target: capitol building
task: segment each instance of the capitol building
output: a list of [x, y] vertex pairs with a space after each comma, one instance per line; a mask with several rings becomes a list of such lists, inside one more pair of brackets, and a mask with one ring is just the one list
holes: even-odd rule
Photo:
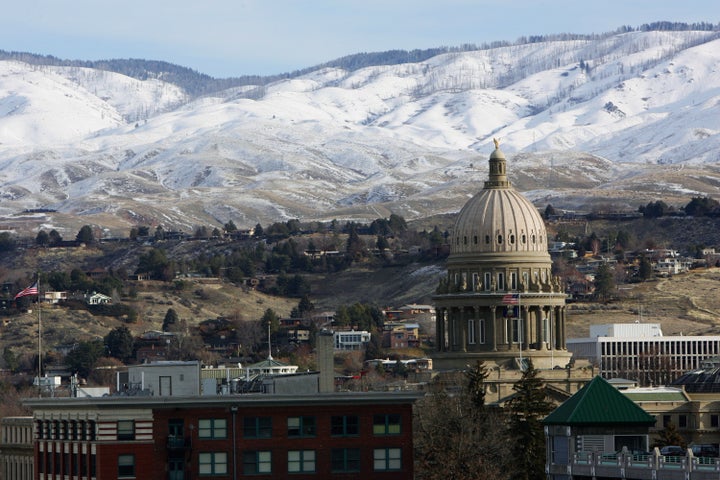
[[470, 199], [459, 213], [449, 238], [450, 254], [447, 263], [447, 275], [443, 277], [433, 298], [436, 310], [436, 352], [433, 358], [435, 369], [464, 369], [480, 360], [490, 367], [507, 370], [522, 370], [530, 358], [537, 369], [567, 369], [573, 354], [566, 349], [566, 295], [559, 278], [552, 276], [552, 263], [548, 248], [548, 236], [543, 219], [535, 206], [512, 187], [506, 172], [506, 158], [495, 140], [495, 149], [489, 157], [489, 177], [482, 190]]

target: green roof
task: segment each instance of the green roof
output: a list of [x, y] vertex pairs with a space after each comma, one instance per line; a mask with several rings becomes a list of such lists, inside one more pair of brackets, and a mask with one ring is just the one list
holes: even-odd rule
[[650, 425], [655, 424], [655, 418], [647, 413], [630, 399], [615, 388], [600, 376], [597, 376], [574, 395], [558, 407], [544, 419], [543, 423], [551, 425], [566, 425], [570, 426], [619, 424]]

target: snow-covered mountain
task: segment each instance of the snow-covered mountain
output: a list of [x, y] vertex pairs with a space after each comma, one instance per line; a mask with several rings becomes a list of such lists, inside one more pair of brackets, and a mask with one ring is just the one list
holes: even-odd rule
[[483, 187], [493, 137], [500, 138], [512, 182], [539, 205], [574, 208], [631, 208], [658, 199], [683, 205], [694, 195], [717, 195], [720, 181], [720, 33], [708, 31], [646, 31], [604, 36], [595, 39], [539, 42], [437, 56], [419, 63], [369, 67], [354, 71], [328, 68], [265, 86], [238, 88], [193, 100], [178, 87], [157, 79], [140, 81], [116, 73], [76, 67], [33, 66], [15, 61], [0, 61], [0, 212], [9, 228], [19, 223], [17, 213], [27, 209], [50, 209], [80, 217], [80, 223], [94, 223], [121, 230], [136, 222], [184, 229], [230, 221], [243, 226], [289, 219], [373, 219], [396, 212], [410, 219], [458, 211], [467, 197]]

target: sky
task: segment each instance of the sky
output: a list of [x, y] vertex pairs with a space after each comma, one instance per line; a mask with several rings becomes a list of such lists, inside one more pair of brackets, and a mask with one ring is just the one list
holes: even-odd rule
[[0, 32], [0, 50], [27, 52], [77, 60], [96, 60], [116, 58], [138, 58], [171, 62], [219, 78], [246, 75], [265, 75], [289, 72], [323, 63], [349, 54], [399, 49], [407, 50], [498, 41], [514, 41], [523, 36], [560, 33], [604, 33], [625, 25], [636, 27], [644, 23], [665, 20], [681, 22], [720, 22], [720, 3], [716, 0], [419, 0], [200, 0], [22, 0], [3, 5]]

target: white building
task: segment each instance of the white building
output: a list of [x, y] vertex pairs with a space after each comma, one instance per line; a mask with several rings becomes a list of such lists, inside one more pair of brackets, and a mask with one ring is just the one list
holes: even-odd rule
[[200, 361], [161, 361], [128, 367], [127, 378], [127, 383], [123, 385], [118, 377], [117, 391], [131, 393], [136, 392], [140, 394], [155, 396], [183, 396], [200, 395]]
[[720, 336], [664, 336], [659, 324], [630, 323], [632, 324], [611, 324], [590, 326], [590, 338], [567, 339], [568, 350], [572, 352], [575, 359], [586, 359], [599, 367], [599, 373], [605, 378], [621, 377], [636, 380], [642, 385], [652, 385], [667, 384], [687, 371], [700, 368], [703, 360], [720, 354]]
[[353, 330], [349, 331], [334, 331], [334, 349], [347, 351], [350, 350], [360, 350], [371, 340], [371, 334], [366, 331], [356, 331]]

